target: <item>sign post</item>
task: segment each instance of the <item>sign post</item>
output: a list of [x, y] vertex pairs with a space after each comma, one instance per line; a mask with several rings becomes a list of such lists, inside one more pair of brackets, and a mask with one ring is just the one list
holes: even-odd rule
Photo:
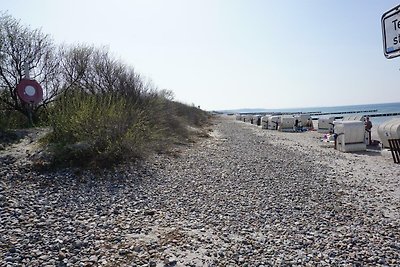
[[28, 117], [30, 126], [31, 125], [33, 125], [32, 112], [33, 114], [33, 105], [41, 102], [43, 98], [43, 92], [42, 88], [39, 83], [35, 80], [31, 80], [29, 74], [29, 65], [26, 61], [24, 64], [24, 72], [25, 77], [21, 80], [17, 86], [16, 91], [16, 92], [18, 96], [22, 102], [26, 103], [27, 107]]
[[385, 57], [389, 59], [394, 58], [400, 56], [400, 5], [399, 5], [386, 12], [382, 16], [381, 20], [383, 40], [384, 53]]
[[25, 79], [30, 79], [29, 74], [29, 64], [30, 63], [26, 62], [24, 64], [24, 73]]

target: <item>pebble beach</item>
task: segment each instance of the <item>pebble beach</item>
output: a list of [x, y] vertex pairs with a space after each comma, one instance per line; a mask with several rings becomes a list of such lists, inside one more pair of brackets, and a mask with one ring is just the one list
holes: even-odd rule
[[32, 171], [27, 161], [10, 153], [12, 146], [0, 152], [0, 266], [245, 266], [400, 266], [400, 165], [393, 163], [390, 153], [371, 151], [352, 153], [343, 153], [320, 141], [323, 135], [316, 132], [288, 133], [268, 130], [236, 120], [228, 115], [214, 118], [208, 137], [199, 138], [196, 142], [178, 146], [168, 153], [151, 156], [147, 161], [124, 165], [111, 170], [93, 172], [69, 169], [44, 173]]

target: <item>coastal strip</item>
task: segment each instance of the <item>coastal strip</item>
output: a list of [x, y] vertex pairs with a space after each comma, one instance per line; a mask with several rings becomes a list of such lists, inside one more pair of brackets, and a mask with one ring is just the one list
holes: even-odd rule
[[55, 266], [245, 266], [400, 266], [400, 212], [399, 199], [400, 169], [386, 155], [366, 153], [343, 153], [323, 145], [320, 141], [321, 135], [315, 132], [289, 133], [265, 130], [227, 116], [216, 117], [210, 137], [200, 139], [195, 143], [177, 147], [168, 154], [158, 154], [140, 164], [130, 164], [99, 173], [67, 170], [53, 173], [36, 173], [15, 164], [1, 162], [0, 189], [0, 265]]

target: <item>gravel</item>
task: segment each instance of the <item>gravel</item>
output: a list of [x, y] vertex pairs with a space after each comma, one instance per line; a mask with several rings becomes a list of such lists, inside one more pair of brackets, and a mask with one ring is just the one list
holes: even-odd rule
[[[36, 173], [24, 164], [11, 160], [12, 153], [1, 152], [0, 161], [0, 266], [400, 266], [400, 245], [399, 210], [393, 194], [378, 195], [388, 189], [380, 182], [381, 188], [369, 188], [375, 176], [364, 174], [356, 169], [358, 155], [341, 154], [328, 148], [302, 146], [301, 140], [306, 133], [280, 133], [263, 130], [251, 125], [221, 117], [216, 119], [210, 138], [203, 138], [192, 144], [178, 146], [173, 153], [154, 155], [148, 161], [121, 166], [112, 170], [93, 172], [69, 169], [50, 173]], [[383, 206], [391, 206], [391, 216], [384, 212]]]

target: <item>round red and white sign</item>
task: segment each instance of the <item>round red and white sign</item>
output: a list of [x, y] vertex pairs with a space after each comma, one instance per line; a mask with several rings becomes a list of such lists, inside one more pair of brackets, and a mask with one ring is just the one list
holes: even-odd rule
[[43, 95], [43, 91], [40, 85], [37, 81], [28, 79], [22, 79], [18, 85], [17, 86], [17, 94], [21, 100], [27, 103], [36, 104], [38, 104], [41, 100], [42, 102]]

